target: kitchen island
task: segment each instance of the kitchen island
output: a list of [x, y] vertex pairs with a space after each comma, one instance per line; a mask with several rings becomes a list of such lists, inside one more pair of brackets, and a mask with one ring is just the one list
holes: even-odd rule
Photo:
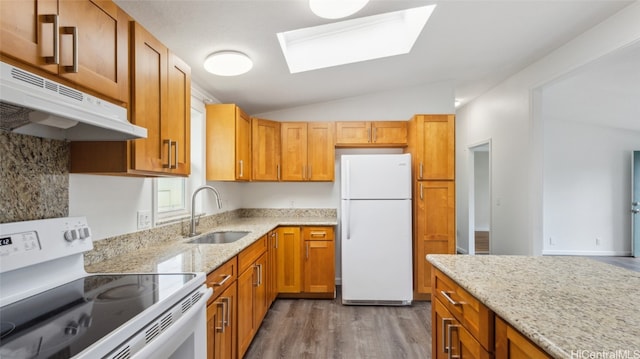
[[[640, 358], [640, 273], [581, 257], [476, 256], [456, 255], [428, 255], [427, 259], [436, 269], [444, 274], [505, 322], [550, 356], [556, 358]], [[500, 346], [496, 327], [496, 353]], [[489, 352], [494, 346], [490, 343]], [[432, 323], [434, 329], [438, 325]], [[489, 329], [493, 330], [492, 322]]]

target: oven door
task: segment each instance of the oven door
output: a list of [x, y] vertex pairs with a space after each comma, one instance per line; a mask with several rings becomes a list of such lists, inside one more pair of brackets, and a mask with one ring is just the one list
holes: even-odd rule
[[[192, 304], [191, 308], [163, 331], [162, 327], [166, 322], [169, 315], [165, 313], [152, 324], [148, 326], [107, 356], [108, 359], [128, 358], [135, 359], [151, 358], [168, 359], [205, 358], [207, 353], [206, 318], [206, 303], [214, 290], [203, 285], [198, 291], [203, 294]], [[185, 306], [184, 300], [169, 311], [181, 311]]]

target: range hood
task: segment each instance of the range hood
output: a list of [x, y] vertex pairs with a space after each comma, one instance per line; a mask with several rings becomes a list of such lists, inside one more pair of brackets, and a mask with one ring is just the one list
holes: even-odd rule
[[40, 137], [74, 141], [119, 141], [147, 137], [147, 129], [132, 124], [128, 121], [126, 108], [114, 104], [71, 88], [0, 61], [0, 129]]

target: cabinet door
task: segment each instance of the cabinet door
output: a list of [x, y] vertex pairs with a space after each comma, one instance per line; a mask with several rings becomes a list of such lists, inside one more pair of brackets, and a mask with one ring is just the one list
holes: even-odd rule
[[418, 165], [418, 179], [427, 180], [451, 180], [455, 179], [455, 130], [454, 115], [418, 115], [417, 127], [418, 143], [418, 151], [416, 160]]
[[281, 124], [281, 161], [282, 165], [281, 174], [281, 180], [286, 181], [301, 181], [306, 180], [307, 172], [307, 124], [298, 122], [286, 122]]
[[57, 74], [58, 66], [54, 62], [54, 42], [58, 41], [54, 27], [54, 21], [59, 21], [57, 0], [3, 0], [0, 7], [0, 41], [1, 45], [0, 54], [9, 56], [26, 63], [40, 68], [51, 73]]
[[238, 358], [242, 358], [249, 346], [257, 330], [254, 324], [254, 287], [257, 277], [255, 267], [250, 267], [238, 277], [237, 284], [237, 348]]
[[174, 54], [169, 51], [168, 58], [168, 92], [167, 115], [162, 122], [162, 138], [171, 140], [168, 156], [170, 156], [167, 162], [171, 165], [169, 171], [173, 174], [190, 175], [190, 120], [191, 106], [190, 102], [191, 98], [191, 70], [188, 65]]
[[112, 98], [127, 102], [125, 97], [128, 83], [127, 76], [128, 54], [127, 50], [128, 42], [128, 17], [113, 1], [103, 0], [59, 0], [60, 20], [60, 60], [59, 73], [62, 77]]
[[495, 359], [545, 359], [552, 358], [538, 347], [499, 317], [496, 317], [495, 326]]
[[277, 287], [279, 293], [299, 293], [302, 291], [301, 252], [302, 248], [300, 227], [282, 227], [278, 229], [277, 274]]
[[216, 329], [215, 344], [215, 359], [231, 359], [235, 358], [236, 346], [235, 336], [236, 320], [236, 316], [237, 284], [234, 282], [219, 296], [215, 303], [219, 303], [220, 310], [220, 320]]
[[415, 205], [414, 231], [415, 245], [414, 272], [415, 288], [418, 293], [431, 294], [431, 266], [425, 259], [426, 254], [455, 254], [455, 188], [453, 181], [417, 181], [415, 186], [414, 207]]
[[222, 325], [221, 320], [221, 314], [220, 305], [215, 301], [208, 304], [207, 309], [207, 359], [212, 359], [216, 358], [216, 343], [219, 339], [217, 337], [218, 327]]
[[390, 145], [394, 146], [399, 145], [407, 145], [407, 121], [377, 121], [375, 122], [371, 122], [371, 142], [376, 144], [385, 145]]
[[334, 241], [305, 240], [304, 273], [304, 293], [335, 293], [335, 252]]
[[333, 181], [335, 168], [335, 127], [333, 123], [329, 122], [313, 122], [307, 124], [308, 131], [307, 146], [308, 155], [307, 164], [307, 180], [314, 181]]
[[236, 107], [236, 140], [235, 144], [236, 148], [236, 180], [250, 180], [251, 176], [251, 118], [238, 107]]
[[133, 23], [132, 28], [133, 45], [132, 50], [132, 76], [133, 86], [131, 119], [134, 124], [147, 128], [147, 139], [138, 139], [131, 141], [133, 149], [132, 169], [146, 171], [163, 172], [168, 165], [169, 144], [162, 135], [162, 121], [165, 116], [166, 111], [164, 107], [167, 103], [167, 65], [168, 49], [147, 31], [137, 23]]
[[252, 121], [252, 179], [260, 181], [278, 181], [280, 178], [280, 153], [281, 131], [279, 122], [253, 118]]
[[273, 230], [268, 234], [269, 241], [267, 271], [268, 274], [267, 279], [267, 289], [268, 287], [267, 296], [267, 304], [268, 308], [276, 299], [278, 293], [277, 282], [277, 264], [278, 236], [278, 230]]
[[371, 142], [371, 129], [370, 122], [357, 121], [349, 122], [336, 122], [336, 146], [344, 145], [346, 146], [358, 144], [367, 144]]
[[268, 260], [267, 252], [265, 253], [255, 262], [256, 276], [257, 276], [256, 285], [254, 291], [255, 300], [254, 304], [255, 306], [254, 325], [256, 329], [259, 328], [261, 322], [266, 314], [268, 309], [267, 286], [268, 284], [266, 279], [269, 268], [267, 264]]

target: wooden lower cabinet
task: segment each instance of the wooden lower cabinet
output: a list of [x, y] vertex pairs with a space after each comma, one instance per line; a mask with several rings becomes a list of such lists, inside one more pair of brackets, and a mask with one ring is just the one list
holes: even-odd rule
[[303, 266], [304, 279], [303, 292], [316, 295], [326, 295], [331, 298], [335, 298], [335, 250], [334, 231], [333, 227], [304, 227], [302, 236], [304, 240], [304, 248], [305, 252]]
[[236, 325], [237, 285], [234, 281], [229, 287], [209, 304], [207, 308], [207, 331], [208, 335], [207, 342], [208, 347], [207, 354], [207, 359], [230, 359], [235, 358], [236, 348]]
[[214, 288], [214, 295], [209, 299], [207, 309], [207, 359], [231, 359], [236, 357], [236, 341], [237, 285], [236, 281], [237, 277], [237, 258], [234, 257], [212, 272], [207, 277], [207, 286]]
[[449, 277], [435, 268], [432, 274], [433, 293], [432, 304], [432, 359], [453, 358], [540, 359], [547, 359], [551, 357], [492, 311], [476, 298], [470, 294]]
[[277, 293], [298, 293], [302, 291], [302, 265], [301, 256], [302, 252], [301, 233], [300, 227], [278, 227], [278, 234], [277, 263]]
[[519, 332], [499, 317], [495, 317], [495, 359], [546, 359], [551, 357], [526, 338]]
[[426, 259], [426, 254], [455, 254], [456, 250], [455, 243], [455, 181], [416, 181], [414, 185], [414, 257], [414, 298], [419, 299], [428, 299], [431, 294], [431, 266]]
[[488, 359], [492, 356], [447, 309], [438, 299], [433, 299], [432, 304], [432, 358], [437, 359], [459, 358], [480, 359]]
[[237, 350], [238, 358], [242, 358], [246, 352], [262, 321], [268, 309], [267, 302], [267, 286], [265, 278], [268, 271], [267, 262], [267, 236], [265, 236], [241, 252], [238, 256], [238, 264], [240, 274], [237, 281], [238, 285], [237, 332]]

